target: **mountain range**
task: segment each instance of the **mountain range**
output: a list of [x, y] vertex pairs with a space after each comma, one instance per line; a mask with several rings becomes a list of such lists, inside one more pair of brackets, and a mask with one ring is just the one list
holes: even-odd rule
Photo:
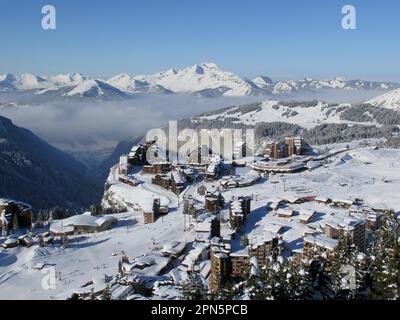
[[194, 65], [181, 69], [171, 69], [151, 75], [131, 75], [123, 73], [107, 79], [90, 78], [78, 73], [61, 74], [54, 76], [38, 76], [30, 74], [15, 75], [11, 74], [0, 75], [0, 91], [27, 91], [39, 96], [48, 95], [60, 96], [66, 98], [127, 98], [135, 94], [152, 93], [164, 94], [179, 93], [187, 93], [205, 97], [224, 96], [241, 96], [283, 94], [288, 94], [302, 92], [310, 92], [327, 89], [356, 90], [375, 90], [388, 91], [400, 88], [400, 84], [391, 82], [377, 82], [361, 80], [348, 80], [341, 78], [328, 79], [324, 80], [310, 79], [279, 81], [275, 81], [266, 76], [259, 76], [252, 79], [243, 78], [231, 72], [222, 69], [213, 63], [204, 63], [199, 65]]

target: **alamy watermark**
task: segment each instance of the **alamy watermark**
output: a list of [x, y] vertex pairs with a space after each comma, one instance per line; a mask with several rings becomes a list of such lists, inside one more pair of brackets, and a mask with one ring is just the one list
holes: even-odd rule
[[237, 158], [246, 158], [250, 161], [254, 160], [255, 145], [254, 140], [255, 138], [254, 129], [237, 129], [233, 128], [205, 129], [196, 130], [188, 128], [185, 128], [178, 131], [178, 126], [177, 121], [169, 121], [168, 131], [161, 129], [153, 129], [147, 132], [146, 137], [146, 141], [155, 141], [156, 149], [152, 148], [148, 148], [146, 156], [149, 163], [159, 162], [163, 160], [167, 160], [172, 164], [180, 164], [188, 162], [189, 157], [196, 158], [197, 162], [201, 164], [209, 163], [211, 158], [219, 158], [227, 161], [231, 161]]
[[44, 7], [43, 5], [41, 12], [44, 16], [43, 16], [41, 21], [41, 25], [44, 30], [55, 30], [56, 28], [56, 8], [52, 5], [45, 5]]
[[352, 5], [345, 5], [344, 7], [343, 5], [341, 12], [343, 15], [341, 24], [343, 29], [348, 30], [355, 30], [357, 27], [356, 8]]

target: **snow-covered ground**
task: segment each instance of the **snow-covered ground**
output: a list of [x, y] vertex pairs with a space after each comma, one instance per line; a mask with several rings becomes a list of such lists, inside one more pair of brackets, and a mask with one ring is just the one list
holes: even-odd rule
[[242, 123], [246, 125], [255, 125], [262, 122], [270, 123], [271, 122], [283, 122], [295, 124], [307, 129], [313, 128], [319, 125], [336, 123], [339, 124], [352, 124], [373, 125], [378, 127], [382, 126], [377, 121], [361, 122], [349, 121], [341, 119], [340, 115], [344, 108], [350, 107], [349, 103], [343, 103], [336, 106], [330, 106], [325, 102], [318, 102], [315, 106], [305, 107], [300, 105], [295, 107], [286, 106], [276, 100], [266, 100], [260, 104], [260, 107], [245, 113], [238, 107], [233, 107], [219, 113], [215, 113], [198, 117], [196, 120], [208, 121], [209, 120], [216, 120], [233, 119], [232, 123]]
[[[162, 198], [170, 208], [169, 214], [159, 219], [153, 224], [144, 225], [142, 211], [132, 211], [114, 215], [120, 220], [110, 230], [95, 234], [72, 236], [68, 248], [64, 249], [57, 243], [48, 247], [39, 247], [37, 244], [29, 248], [2, 249], [0, 253], [0, 299], [45, 299], [65, 294], [79, 288], [93, 279], [116, 274], [122, 250], [132, 259], [160, 248], [168, 241], [177, 240], [185, 240], [189, 243], [195, 239], [194, 231], [184, 231], [184, 221], [182, 213], [182, 200], [178, 208], [178, 198], [173, 194], [149, 183], [150, 177], [136, 173], [134, 177], [144, 182], [138, 187], [125, 186], [117, 181], [114, 169], [109, 178], [110, 188], [114, 193], [113, 197], [124, 203], [136, 203], [139, 208], [143, 199], [149, 195]], [[354, 197], [363, 199], [365, 204], [375, 206], [400, 210], [400, 199], [397, 194], [400, 187], [400, 150], [364, 148], [346, 151], [330, 158], [320, 167], [314, 170], [282, 176], [276, 175], [268, 179], [263, 179], [253, 186], [226, 190], [222, 192], [226, 200], [242, 195], [249, 195], [253, 197], [251, 212], [245, 230], [247, 234], [256, 234], [265, 230], [266, 226], [275, 224], [282, 225], [285, 230], [282, 236], [288, 248], [294, 249], [302, 247], [302, 235], [308, 227], [300, 223], [298, 214], [291, 218], [280, 218], [267, 212], [266, 207], [267, 203], [282, 196], [292, 195], [311, 196], [320, 196], [340, 199]], [[317, 224], [332, 219], [331, 213], [343, 216], [347, 214], [344, 209], [337, 209], [311, 202], [289, 207], [297, 211], [310, 209], [319, 212], [312, 223]], [[42, 284], [47, 275], [34, 268], [38, 262], [46, 265], [44, 269], [54, 266], [56, 274], [56, 288], [52, 290], [44, 290]], [[196, 191], [198, 184], [187, 189], [194, 198], [203, 199]], [[205, 182], [206, 186], [218, 186], [219, 182]], [[225, 208], [222, 215], [227, 215], [229, 209]], [[227, 224], [223, 223], [222, 229], [227, 230]]]

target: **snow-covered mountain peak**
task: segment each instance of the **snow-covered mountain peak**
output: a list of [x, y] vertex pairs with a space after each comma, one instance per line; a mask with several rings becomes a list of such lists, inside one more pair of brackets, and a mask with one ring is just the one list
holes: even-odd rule
[[230, 72], [222, 70], [215, 63], [203, 63], [199, 65], [194, 65], [181, 69], [170, 69], [166, 71], [152, 75], [146, 76], [138, 76], [133, 78], [137, 80], [145, 81], [154, 86], [158, 85], [167, 89], [168, 90], [179, 93], [198, 93], [207, 94], [211, 89], [214, 93], [215, 90], [224, 86], [225, 90], [220, 90], [221, 94], [233, 96], [242, 96], [251, 94], [252, 86], [238, 76]]
[[125, 94], [124, 92], [101, 79], [88, 79], [83, 81], [77, 85], [71, 90], [64, 94], [64, 96], [72, 96], [89, 97], [93, 98], [103, 96], [108, 96], [112, 95], [117, 96], [124, 96]]
[[49, 77], [50, 82], [51, 82], [56, 86], [65, 86], [77, 84], [85, 80], [87, 78], [80, 73], [68, 73], [66, 74], [61, 74]]
[[120, 89], [121, 90], [127, 91], [131, 91], [132, 87], [132, 83], [133, 79], [132, 78], [129, 74], [125, 73], [121, 73], [107, 80], [108, 83]]
[[37, 76], [27, 73], [19, 75], [16, 75], [8, 73], [3, 76], [0, 82], [0, 88], [26, 90], [41, 88], [45, 86], [46, 79], [42, 77]]
[[253, 83], [258, 87], [262, 89], [263, 89], [273, 84], [273, 83], [272, 79], [266, 76], [264, 76], [260, 75], [252, 80]]

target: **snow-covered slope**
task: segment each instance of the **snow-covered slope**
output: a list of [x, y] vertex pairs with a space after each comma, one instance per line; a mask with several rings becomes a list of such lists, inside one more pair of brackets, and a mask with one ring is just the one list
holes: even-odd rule
[[392, 109], [396, 110], [400, 110], [400, 89], [396, 89], [396, 90], [391, 91], [372, 99], [366, 102], [373, 105]]
[[262, 89], [268, 88], [269, 87], [273, 84], [273, 80], [268, 77], [264, 76], [261, 75], [253, 79], [252, 82], [258, 87]]
[[223, 87], [228, 88], [221, 94], [228, 96], [241, 96], [250, 95], [252, 92], [252, 86], [238, 76], [230, 72], [223, 70], [213, 63], [202, 63], [204, 64], [190, 66], [184, 69], [172, 69], [149, 76], [144, 75], [134, 77], [135, 80], [145, 81], [154, 85], [160, 85], [165, 88], [175, 92], [187, 92], [191, 93], [198, 92], [203, 90], [216, 89]]
[[92, 183], [86, 175], [87, 168], [71, 156], [51, 146], [36, 136], [29, 130], [16, 126], [8, 119], [0, 116], [0, 196], [5, 197], [16, 198], [33, 205], [35, 210], [49, 208], [59, 205], [66, 208], [71, 207], [76, 208], [89, 205], [97, 199], [98, 195]]
[[117, 88], [102, 80], [96, 79], [97, 80], [89, 79], [83, 81], [77, 85], [71, 90], [64, 94], [66, 96], [94, 97], [107, 96], [120, 96], [122, 97], [127, 95], [124, 92]]
[[285, 122], [299, 125], [305, 128], [311, 128], [324, 123], [344, 123], [345, 121], [340, 119], [340, 113], [346, 108], [350, 107], [349, 103], [328, 107], [327, 103], [317, 101], [309, 103], [287, 104], [282, 103], [275, 100], [268, 100], [261, 103], [242, 107], [235, 107], [224, 110], [220, 113], [215, 112], [210, 115], [200, 116], [198, 119], [202, 121], [206, 121], [230, 119], [235, 123], [240, 123], [246, 125], [255, 125], [262, 122]]

